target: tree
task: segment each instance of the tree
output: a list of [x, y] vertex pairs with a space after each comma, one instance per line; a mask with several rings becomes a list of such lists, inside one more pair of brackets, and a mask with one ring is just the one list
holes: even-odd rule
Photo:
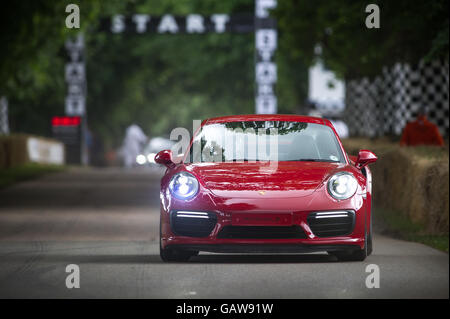
[[[120, 141], [126, 126], [135, 121], [150, 135], [168, 135], [171, 129], [179, 126], [191, 128], [192, 120], [224, 115], [254, 113], [254, 37], [253, 33], [243, 34], [194, 34], [163, 35], [153, 34], [129, 35], [93, 34], [88, 41], [89, 124], [97, 129], [106, 140], [117, 145]], [[145, 13], [158, 16], [169, 12], [176, 15], [186, 15], [192, 13], [207, 15], [218, 13], [254, 13], [254, 0], [208, 1], [177, 0], [171, 1], [149, 0], [130, 5], [121, 14]], [[280, 97], [279, 104], [280, 112], [293, 112], [306, 98], [306, 69], [301, 63], [289, 61], [288, 56], [279, 51], [277, 55], [280, 84], [277, 89]]]
[[[5, 47], [0, 53], [0, 95], [8, 96], [10, 108], [10, 122], [12, 131], [46, 135], [50, 134], [50, 120], [51, 116], [63, 113], [65, 89], [64, 76], [64, 66], [65, 60], [64, 43], [67, 38], [76, 34], [79, 30], [65, 28], [66, 13], [65, 8], [69, 1], [32, 0], [34, 1], [10, 1], [2, 5], [0, 13], [0, 41]], [[101, 1], [82, 0], [77, 2], [81, 8], [81, 31], [86, 31], [87, 27], [93, 24], [104, 10], [101, 7]], [[119, 4], [110, 3], [109, 8], [118, 8]]]
[[[193, 119], [203, 119], [207, 117], [254, 112], [254, 34], [190, 34], [168, 35], [149, 34], [139, 35], [109, 34], [98, 29], [102, 19], [108, 19], [115, 14], [145, 13], [156, 16], [168, 13], [183, 15], [194, 13], [209, 15], [215, 13], [254, 13], [254, 0], [203, 1], [199, 0], [140, 0], [116, 1], [82, 0], [77, 2], [81, 15], [81, 30], [85, 34], [87, 61], [86, 59], [88, 89], [87, 108], [89, 128], [110, 147], [118, 146], [121, 142], [126, 127], [135, 121], [150, 135], [168, 135], [171, 129], [178, 126], [191, 127]], [[66, 85], [64, 81], [64, 65], [66, 61], [64, 41], [77, 31], [65, 29], [65, 7], [70, 1], [35, 0], [31, 2], [12, 1], [2, 13], [3, 25], [0, 40], [8, 45], [8, 49], [1, 52], [0, 81], [0, 93], [9, 96], [11, 127], [13, 131], [45, 135], [50, 135], [50, 116], [63, 114]], [[292, 59], [281, 46], [276, 55], [279, 68], [277, 91], [279, 98], [279, 111], [289, 113], [295, 111], [306, 98], [307, 71], [302, 61]]]
[[420, 59], [425, 57], [429, 59], [442, 58], [448, 59], [448, 0], [423, 1], [417, 0], [398, 0], [394, 1], [384, 0], [370, 1], [380, 6], [381, 18], [381, 27], [377, 29], [368, 29], [365, 25], [367, 0], [317, 0], [313, 1], [303, 0], [286, 0], [280, 2], [275, 14], [278, 18], [280, 31], [284, 34], [283, 40], [294, 58], [301, 59], [308, 64], [312, 64], [315, 58], [314, 49], [319, 43], [323, 50], [322, 56], [327, 66], [336, 72], [342, 77], [352, 78], [378, 75], [383, 66], [389, 66], [399, 61], [404, 62], [417, 63]]

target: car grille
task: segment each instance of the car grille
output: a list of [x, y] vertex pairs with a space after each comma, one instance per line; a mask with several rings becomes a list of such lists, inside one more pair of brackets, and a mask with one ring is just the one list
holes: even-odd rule
[[343, 236], [348, 235], [353, 231], [355, 214], [353, 211], [337, 211], [333, 212], [325, 212], [311, 213], [307, 218], [308, 224], [311, 230], [315, 236], [320, 237], [328, 237]]
[[178, 211], [171, 213], [171, 226], [174, 233], [181, 236], [196, 237], [206, 237], [210, 235], [215, 226], [217, 222], [217, 217], [215, 213], [203, 212], [198, 212]]
[[301, 227], [297, 225], [292, 226], [226, 226], [222, 228], [218, 235], [218, 238], [225, 239], [287, 239], [292, 238], [303, 239], [307, 238], [306, 235]]

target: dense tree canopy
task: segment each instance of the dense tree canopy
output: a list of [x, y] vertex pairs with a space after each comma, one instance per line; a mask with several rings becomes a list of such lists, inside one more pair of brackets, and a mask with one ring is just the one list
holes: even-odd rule
[[[193, 119], [201, 119], [205, 117], [254, 112], [254, 34], [192, 34], [164, 35], [152, 34], [138, 35], [122, 34], [114, 35], [99, 31], [98, 26], [101, 19], [110, 18], [112, 14], [130, 15], [136, 13], [185, 15], [191, 13], [208, 14], [219, 13], [254, 13], [254, 0], [207, 1], [175, 0], [150, 0], [130, 1], [79, 1], [82, 28], [85, 36], [87, 50], [88, 112], [89, 127], [111, 146], [117, 146], [121, 141], [125, 128], [133, 122], [137, 123], [150, 135], [162, 134], [167, 135], [176, 126], [191, 127]], [[8, 96], [10, 102], [11, 124], [12, 130], [45, 135], [49, 134], [49, 120], [52, 115], [63, 114], [66, 85], [63, 76], [65, 59], [64, 40], [74, 33], [64, 29], [65, 7], [70, 1], [57, 2], [46, 0], [36, 0], [31, 7], [21, 2], [13, 2], [5, 15], [2, 39], [12, 49], [3, 52], [1, 69], [0, 94]], [[305, 65], [296, 61], [279, 51], [277, 58], [279, 65], [279, 112], [293, 112], [306, 100], [307, 74]]]
[[[0, 12], [0, 41], [2, 45], [0, 52], [0, 96], [8, 97], [10, 108], [10, 126], [12, 131], [46, 135], [50, 135], [50, 118], [54, 115], [61, 115], [64, 111], [64, 99], [66, 87], [64, 81], [64, 68], [65, 60], [64, 43], [67, 38], [77, 33], [65, 27], [65, 8], [71, 1], [34, 0], [36, 1], [13, 1], [2, 4]], [[81, 0], [77, 2], [81, 8], [82, 30], [86, 31], [90, 25], [94, 24], [102, 9], [100, 1]], [[111, 2], [111, 8], [121, 8], [120, 2]]]
[[[382, 66], [388, 66], [400, 61], [405, 62], [417, 63], [421, 58], [448, 58], [449, 21], [448, 16], [449, 11], [448, 0], [434, 0], [430, 1], [416, 0], [376, 0], [372, 1], [358, 0], [316, 0], [312, 1], [298, 0], [280, 0], [275, 14], [278, 19], [280, 31], [284, 33], [283, 44], [289, 48], [292, 55], [303, 60], [307, 63], [311, 63], [315, 59], [314, 48], [319, 44], [322, 48], [322, 56], [327, 66], [342, 76], [348, 78], [366, 76], [372, 76], [379, 73]], [[365, 21], [369, 13], [364, 12], [368, 3], [376, 3], [380, 9], [380, 20], [381, 24], [379, 29], [366, 29]]]
[[[179, 126], [190, 127], [192, 119], [231, 114], [254, 113], [254, 34], [189, 34], [167, 35], [149, 34], [141, 35], [109, 34], [99, 30], [99, 22], [116, 14], [148, 13], [152, 15], [173, 14], [254, 13], [254, 0], [136, 0], [118, 1], [80, 0], [81, 26], [86, 38], [88, 89], [87, 107], [89, 128], [112, 147], [119, 145], [126, 127], [135, 121], [150, 135], [167, 135], [172, 128]], [[307, 68], [315, 59], [314, 49], [318, 43], [324, 48], [322, 56], [327, 66], [347, 78], [378, 74], [381, 67], [399, 61], [417, 62], [421, 57], [436, 58], [448, 58], [448, 0], [423, 1], [409, 0], [373, 0], [381, 7], [381, 29], [368, 29], [364, 26], [367, 1], [357, 0], [282, 0], [273, 14], [277, 16], [279, 28], [279, 47], [276, 58], [278, 67], [277, 95], [280, 114], [297, 112], [305, 101], [307, 89]], [[34, 0], [30, 1], [12, 1], [2, 6], [0, 13], [0, 40], [4, 49], [0, 51], [0, 94], [8, 97], [10, 104], [10, 124], [12, 131], [50, 135], [50, 116], [63, 114], [66, 89], [64, 78], [65, 51], [63, 42], [75, 32], [65, 28], [65, 6], [73, 1]]]

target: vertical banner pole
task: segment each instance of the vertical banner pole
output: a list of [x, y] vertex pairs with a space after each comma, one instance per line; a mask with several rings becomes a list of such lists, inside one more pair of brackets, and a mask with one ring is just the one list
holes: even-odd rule
[[85, 48], [84, 37], [81, 33], [74, 39], [67, 40], [65, 45], [66, 47], [69, 59], [65, 67], [65, 77], [67, 85], [67, 93], [65, 103], [65, 113], [69, 116], [81, 116], [81, 130], [77, 148], [79, 152], [75, 161], [76, 164], [88, 165], [88, 155], [86, 142], [88, 138], [86, 108], [86, 96], [87, 90], [85, 64], [85, 55], [84, 50]]
[[255, 0], [255, 79], [256, 83], [255, 102], [255, 114], [277, 114], [277, 99], [274, 88], [277, 80], [277, 68], [274, 57], [277, 46], [277, 37], [276, 20], [269, 16], [269, 10], [277, 7], [277, 0]]
[[9, 130], [8, 111], [8, 102], [6, 97], [2, 96], [1, 98], [0, 96], [0, 134], [8, 135], [9, 134]]

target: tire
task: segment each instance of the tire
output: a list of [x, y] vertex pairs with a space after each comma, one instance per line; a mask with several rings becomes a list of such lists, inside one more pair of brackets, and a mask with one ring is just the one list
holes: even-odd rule
[[160, 255], [161, 259], [165, 262], [185, 262], [189, 261], [190, 258], [198, 254], [198, 252], [184, 251], [173, 249], [168, 248], [164, 249], [160, 247]]
[[367, 250], [367, 256], [371, 255], [373, 251], [373, 247], [372, 234], [372, 218], [373, 214], [372, 207], [372, 202], [371, 205], [371, 212], [370, 221], [369, 230], [369, 234], [367, 238], [368, 241], [367, 242], [368, 249]]
[[162, 248], [161, 233], [161, 220], [160, 222], [160, 246], [159, 244], [160, 252], [160, 258], [165, 262], [187, 262], [192, 257], [198, 255], [198, 251], [184, 251], [176, 249], [168, 248]]
[[373, 251], [372, 233], [372, 221], [371, 221], [369, 233], [367, 237], [367, 241], [365, 245], [367, 246], [367, 256], [371, 255]]
[[365, 239], [365, 244], [363, 249], [361, 249], [354, 251], [333, 251], [327, 252], [331, 255], [335, 256], [338, 260], [339, 261], [364, 261], [368, 255], [369, 244], [368, 237], [367, 233], [366, 232]]
[[365, 245], [363, 249], [355, 251], [332, 251], [328, 252], [329, 254], [334, 256], [340, 261], [363, 261], [365, 260], [367, 256], [371, 255], [373, 251], [372, 230], [372, 211], [371, 209], [371, 213], [369, 229], [369, 234], [365, 233]]

